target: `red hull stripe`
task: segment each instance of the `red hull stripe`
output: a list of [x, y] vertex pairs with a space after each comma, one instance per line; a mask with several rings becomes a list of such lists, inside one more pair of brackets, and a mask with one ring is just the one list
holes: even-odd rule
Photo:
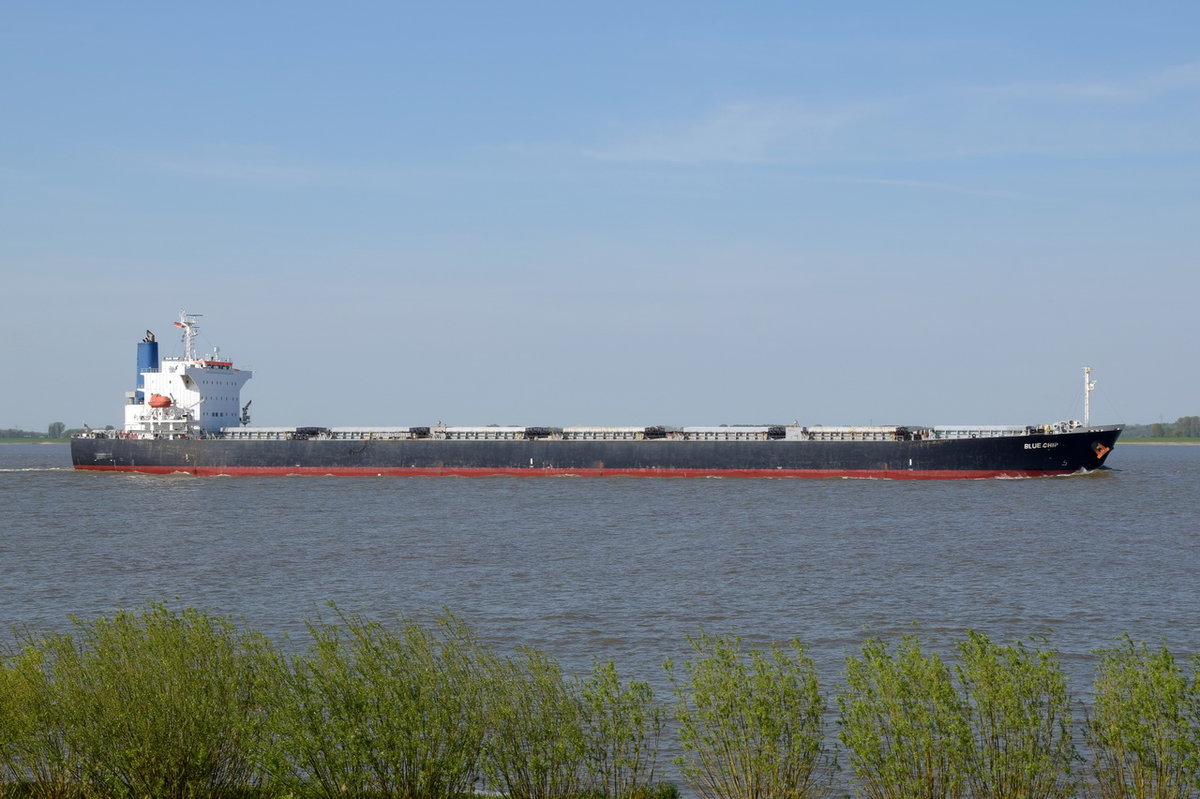
[[1004, 477], [1038, 477], [1069, 474], [1061, 470], [868, 470], [816, 469], [634, 469], [586, 468], [582, 469], [530, 468], [376, 467], [209, 467], [77, 465], [79, 470], [134, 472], [157, 474], [185, 473], [200, 476], [443, 476], [466, 477], [507, 476], [532, 477], [605, 477], [616, 476], [694, 478], [701, 477], [790, 478], [831, 478], [836, 477], [894, 479], [976, 479]]

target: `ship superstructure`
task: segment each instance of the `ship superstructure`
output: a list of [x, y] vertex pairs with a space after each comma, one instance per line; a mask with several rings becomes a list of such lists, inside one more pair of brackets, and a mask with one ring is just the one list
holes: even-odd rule
[[158, 343], [154, 334], [148, 330], [144, 340], [138, 344], [137, 388], [127, 393], [123, 432], [129, 438], [185, 438], [218, 433], [223, 428], [236, 426], [244, 414], [240, 401], [241, 388], [252, 376], [252, 372], [235, 368], [232, 361], [222, 357], [218, 348], [203, 356], [198, 356], [195, 345], [199, 330], [199, 315], [181, 311], [174, 326], [182, 331], [184, 354], [180, 357], [159, 358]]

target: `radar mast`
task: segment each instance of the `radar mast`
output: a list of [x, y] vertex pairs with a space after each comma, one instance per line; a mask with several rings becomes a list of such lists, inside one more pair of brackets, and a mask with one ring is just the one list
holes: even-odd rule
[[1092, 366], [1083, 366], [1084, 378], [1084, 399], [1083, 422], [1083, 427], [1090, 427], [1090, 395], [1097, 383], [1091, 379]]
[[191, 361], [195, 360], [195, 339], [199, 332], [198, 319], [201, 315], [189, 313], [184, 310], [180, 310], [179, 315], [179, 321], [175, 322], [174, 326], [183, 329], [182, 336], [185, 350], [184, 355], [185, 360]]

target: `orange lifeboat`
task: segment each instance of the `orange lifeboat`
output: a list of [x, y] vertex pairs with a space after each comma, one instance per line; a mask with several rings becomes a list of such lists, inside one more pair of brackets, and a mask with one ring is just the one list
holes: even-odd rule
[[172, 401], [169, 397], [158, 394], [152, 394], [148, 401], [149, 406], [155, 408], [167, 408], [172, 406]]

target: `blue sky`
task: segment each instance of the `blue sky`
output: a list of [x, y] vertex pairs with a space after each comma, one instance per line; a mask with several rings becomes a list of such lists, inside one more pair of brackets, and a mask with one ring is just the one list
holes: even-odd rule
[[1200, 412], [1196, 364], [1200, 270], [1200, 7], [1196, 3], [848, 4], [753, 3], [105, 4], [47, 2], [0, 9], [0, 340], [7, 376], [0, 386], [0, 427], [118, 423], [138, 341], [147, 327], [176, 352], [170, 324], [181, 307], [204, 314], [201, 340], [257, 371], [243, 395], [254, 400], [255, 424], [447, 424], [1032, 423], [1081, 415], [1081, 365], [1096, 367], [1095, 421], [1147, 422]]

